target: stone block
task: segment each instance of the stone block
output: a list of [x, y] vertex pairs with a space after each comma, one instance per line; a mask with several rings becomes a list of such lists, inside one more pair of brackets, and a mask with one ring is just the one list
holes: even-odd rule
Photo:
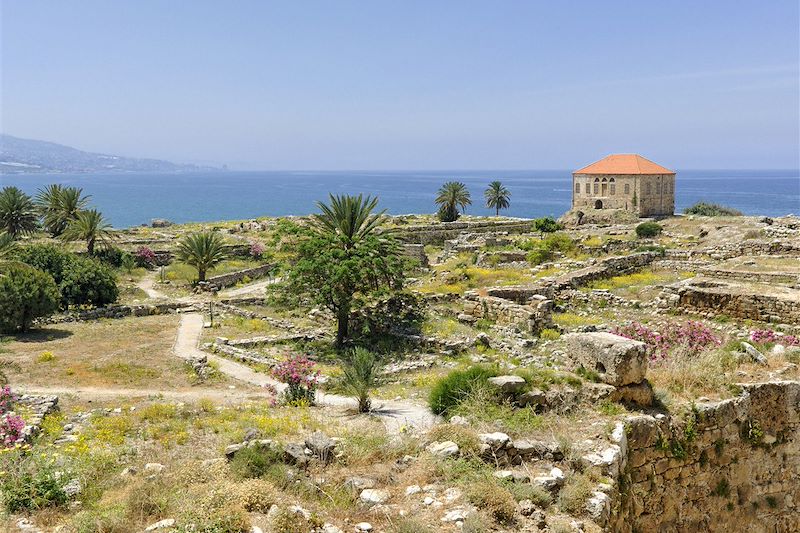
[[587, 369], [598, 373], [602, 381], [610, 385], [619, 386], [639, 383], [644, 381], [647, 368], [647, 360], [646, 347], [644, 343], [609, 333], [603, 332], [592, 332], [588, 333], [573, 333], [564, 336], [569, 348], [568, 355], [576, 367], [582, 366]]

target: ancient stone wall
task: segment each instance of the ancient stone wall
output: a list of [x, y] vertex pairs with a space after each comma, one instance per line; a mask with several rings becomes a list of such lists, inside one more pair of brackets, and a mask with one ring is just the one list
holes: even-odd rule
[[448, 239], [452, 239], [463, 233], [483, 233], [501, 231], [511, 233], [524, 233], [532, 231], [531, 220], [503, 220], [501, 221], [469, 221], [407, 226], [398, 228], [392, 228], [386, 231], [402, 242], [424, 244], [441, 244]]
[[715, 316], [726, 315], [730, 317], [777, 323], [800, 324], [800, 290], [764, 285], [756, 287], [751, 284], [747, 286], [741, 286], [731, 283], [701, 278], [692, 278], [665, 287], [656, 299], [657, 306], [664, 310], [678, 308], [703, 315]]
[[499, 324], [516, 326], [523, 330], [536, 334], [544, 328], [552, 327], [552, 314], [553, 302], [541, 296], [533, 296], [529, 305], [521, 305], [509, 300], [493, 296], [482, 296], [476, 291], [469, 291], [464, 296], [464, 306], [463, 311], [465, 315], [478, 319], [492, 320]]
[[205, 282], [197, 283], [202, 290], [216, 290], [235, 285], [247, 278], [251, 280], [267, 276], [270, 272], [274, 270], [274, 265], [270, 264], [255, 267], [208, 278]]
[[183, 302], [168, 302], [170, 303], [141, 305], [111, 305], [93, 309], [74, 311], [59, 315], [55, 315], [41, 320], [42, 324], [52, 324], [81, 321], [94, 320], [103, 318], [110, 319], [116, 319], [130, 316], [134, 316], [138, 317], [143, 316], [160, 315], [174, 313], [180, 311], [186, 311], [197, 310], [197, 305]]
[[647, 532], [775, 532], [786, 533], [800, 531], [800, 382], [772, 382], [743, 386], [742, 396], [719, 402], [698, 403], [686, 417], [679, 420], [662, 415], [630, 417], [626, 422], [626, 441], [621, 459], [620, 492], [613, 497], [607, 530], [622, 533]]
[[707, 267], [699, 270], [701, 274], [719, 279], [729, 279], [753, 282], [800, 284], [800, 274], [788, 272], [760, 271], [724, 269], [718, 268]]
[[577, 288], [599, 279], [604, 279], [623, 274], [645, 267], [660, 256], [655, 252], [641, 252], [632, 254], [604, 259], [596, 264], [574, 271], [569, 272], [558, 277], [552, 282], [556, 291], [570, 288]]

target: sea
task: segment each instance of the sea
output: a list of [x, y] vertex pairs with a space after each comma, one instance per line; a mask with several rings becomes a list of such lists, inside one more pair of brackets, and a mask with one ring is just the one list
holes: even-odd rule
[[[218, 171], [168, 174], [159, 173], [27, 174], [0, 174], [0, 186], [14, 185], [33, 195], [40, 188], [50, 183], [81, 187], [93, 206], [102, 211], [115, 228], [124, 228], [148, 223], [156, 217], [178, 223], [249, 219], [264, 216], [306, 215], [317, 211], [316, 202], [326, 200], [329, 194], [362, 194], [378, 196], [380, 207], [392, 214], [418, 214], [435, 212], [434, 199], [439, 188], [445, 181], [456, 180], [465, 183], [471, 194], [472, 204], [466, 212], [473, 215], [491, 215], [494, 211], [485, 207], [483, 192], [491, 180], [500, 180], [511, 193], [510, 208], [500, 212], [504, 215], [529, 218], [548, 216], [558, 217], [571, 206], [571, 170], [455, 171]], [[800, 213], [800, 170], [678, 170], [676, 181], [676, 213], [699, 201], [712, 202], [735, 208], [749, 215], [779, 216]]]

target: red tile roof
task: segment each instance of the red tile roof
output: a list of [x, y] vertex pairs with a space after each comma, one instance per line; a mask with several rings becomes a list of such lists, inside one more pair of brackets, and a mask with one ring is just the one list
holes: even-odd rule
[[603, 174], [626, 175], [675, 174], [675, 172], [657, 164], [637, 154], [612, 154], [602, 159], [574, 172], [574, 174]]

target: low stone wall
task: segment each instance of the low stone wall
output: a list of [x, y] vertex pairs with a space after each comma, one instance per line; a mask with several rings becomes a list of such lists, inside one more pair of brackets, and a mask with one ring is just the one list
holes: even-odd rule
[[45, 416], [58, 410], [58, 396], [43, 396], [23, 394], [16, 399], [15, 404], [25, 406], [33, 413], [24, 419], [26, 425], [22, 431], [22, 435], [23, 441], [28, 442], [36, 435], [40, 432], [42, 422]]
[[425, 251], [423, 244], [402, 244], [402, 254], [403, 256], [418, 262], [421, 268], [428, 268], [429, 264], [428, 257]]
[[607, 530], [623, 533], [658, 531], [663, 532], [792, 532], [800, 530], [800, 382], [772, 382], [743, 386], [744, 393], [736, 398], [719, 402], [699, 403], [685, 420], [675, 420], [663, 415], [630, 417], [625, 424], [627, 437], [621, 458], [620, 493], [614, 497]]
[[43, 324], [53, 324], [82, 321], [95, 320], [103, 318], [108, 319], [117, 319], [132, 316], [136, 317], [169, 314], [184, 311], [192, 311], [199, 310], [196, 304], [181, 302], [170, 302], [159, 304], [125, 305], [112, 305], [88, 310], [72, 311], [64, 314], [51, 316], [39, 322]]
[[509, 300], [493, 296], [482, 296], [476, 291], [469, 291], [464, 296], [464, 304], [463, 311], [464, 315], [476, 319], [485, 319], [492, 320], [501, 325], [515, 326], [535, 334], [545, 328], [552, 327], [552, 316], [553, 302], [540, 295], [533, 296], [528, 305], [521, 305]]
[[759, 282], [785, 284], [796, 284], [800, 285], [800, 274], [785, 272], [763, 271], [756, 271], [723, 269], [707, 267], [700, 270], [699, 273], [718, 279], [731, 279], [752, 282]]
[[386, 231], [402, 242], [424, 244], [441, 244], [448, 239], [452, 239], [463, 233], [483, 233], [501, 231], [509, 233], [526, 233], [532, 231], [532, 222], [528, 220], [506, 220], [504, 221], [469, 221], [407, 226], [398, 228], [392, 228]]
[[476, 263], [479, 266], [494, 266], [500, 264], [504, 264], [518, 262], [525, 262], [527, 257], [527, 253], [523, 251], [493, 251], [481, 253], [478, 257]]
[[773, 287], [763, 286], [763, 292], [752, 286], [744, 287], [731, 283], [698, 277], [665, 286], [655, 301], [657, 306], [663, 310], [679, 308], [703, 315], [715, 316], [724, 315], [736, 318], [776, 323], [796, 324], [800, 325], [800, 290], [781, 287]]
[[593, 265], [574, 271], [559, 276], [549, 283], [557, 291], [572, 288], [578, 288], [596, 280], [605, 279], [637, 270], [647, 266], [661, 256], [655, 252], [640, 252], [628, 255], [606, 258]]
[[214, 291], [235, 285], [246, 278], [251, 280], [267, 276], [274, 269], [274, 265], [270, 264], [266, 264], [257, 267], [251, 268], [207, 278], [205, 282], [198, 283], [198, 287], [207, 291]]

